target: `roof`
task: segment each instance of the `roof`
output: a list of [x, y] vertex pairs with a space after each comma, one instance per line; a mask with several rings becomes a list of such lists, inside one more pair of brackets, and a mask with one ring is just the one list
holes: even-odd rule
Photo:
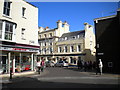
[[116, 17], [116, 15], [110, 15], [112, 16], [108, 16], [97, 18], [95, 18], [94, 21], [98, 20], [102, 20], [112, 18]]
[[22, 0], [24, 1], [30, 5], [36, 8], [38, 8], [38, 7], [34, 5], [29, 2], [25, 1], [27, 0]]
[[85, 30], [82, 30], [73, 32], [65, 33], [60, 37], [65, 37], [76, 36], [81, 34], [85, 34]]

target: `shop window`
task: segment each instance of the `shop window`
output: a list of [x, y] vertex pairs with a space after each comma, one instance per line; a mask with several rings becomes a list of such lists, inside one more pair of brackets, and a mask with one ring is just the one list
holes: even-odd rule
[[8, 0], [4, 0], [4, 7], [3, 14], [9, 16], [10, 16], [10, 10], [11, 2]]

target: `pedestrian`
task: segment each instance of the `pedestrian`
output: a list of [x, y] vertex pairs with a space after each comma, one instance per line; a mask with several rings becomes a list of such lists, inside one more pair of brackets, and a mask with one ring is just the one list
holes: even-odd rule
[[44, 59], [42, 59], [41, 64], [41, 70], [43, 73], [44, 67]]
[[80, 69], [80, 61], [79, 59], [77, 63], [78, 69]]
[[103, 65], [101, 59], [99, 59], [99, 63], [100, 75], [102, 75], [102, 71]]
[[40, 75], [41, 65], [40, 61], [39, 60], [36, 64], [37, 69], [36, 72], [37, 70]]
[[84, 63], [84, 71], [86, 72], [87, 71], [87, 67], [88, 67], [86, 60]]

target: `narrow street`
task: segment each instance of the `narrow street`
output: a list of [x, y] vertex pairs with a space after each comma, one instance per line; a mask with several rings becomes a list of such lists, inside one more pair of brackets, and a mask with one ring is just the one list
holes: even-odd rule
[[43, 74], [39, 75], [39, 74], [32, 75], [21, 77], [19, 77], [13, 78], [12, 82], [8, 83], [4, 83], [3, 86], [3, 88], [118, 88], [118, 77], [109, 76], [104, 74], [102, 75], [95, 75], [95, 73], [93, 72], [86, 72], [82, 71], [82, 72], [80, 71], [76, 68], [64, 68], [54, 67], [50, 67], [52, 68], [47, 68], [43, 71], [45, 72], [40, 72]]

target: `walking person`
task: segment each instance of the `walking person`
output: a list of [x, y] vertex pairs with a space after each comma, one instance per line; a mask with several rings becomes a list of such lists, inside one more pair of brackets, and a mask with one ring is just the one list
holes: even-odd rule
[[41, 64], [41, 69], [42, 73], [44, 69], [44, 62], [45, 64], [44, 59], [42, 59]]
[[101, 59], [99, 59], [99, 63], [100, 75], [102, 75], [102, 71], [103, 65]]
[[37, 74], [40, 74], [41, 66], [41, 64], [39, 60], [36, 64], [37, 70], [35, 70], [39, 73]]

